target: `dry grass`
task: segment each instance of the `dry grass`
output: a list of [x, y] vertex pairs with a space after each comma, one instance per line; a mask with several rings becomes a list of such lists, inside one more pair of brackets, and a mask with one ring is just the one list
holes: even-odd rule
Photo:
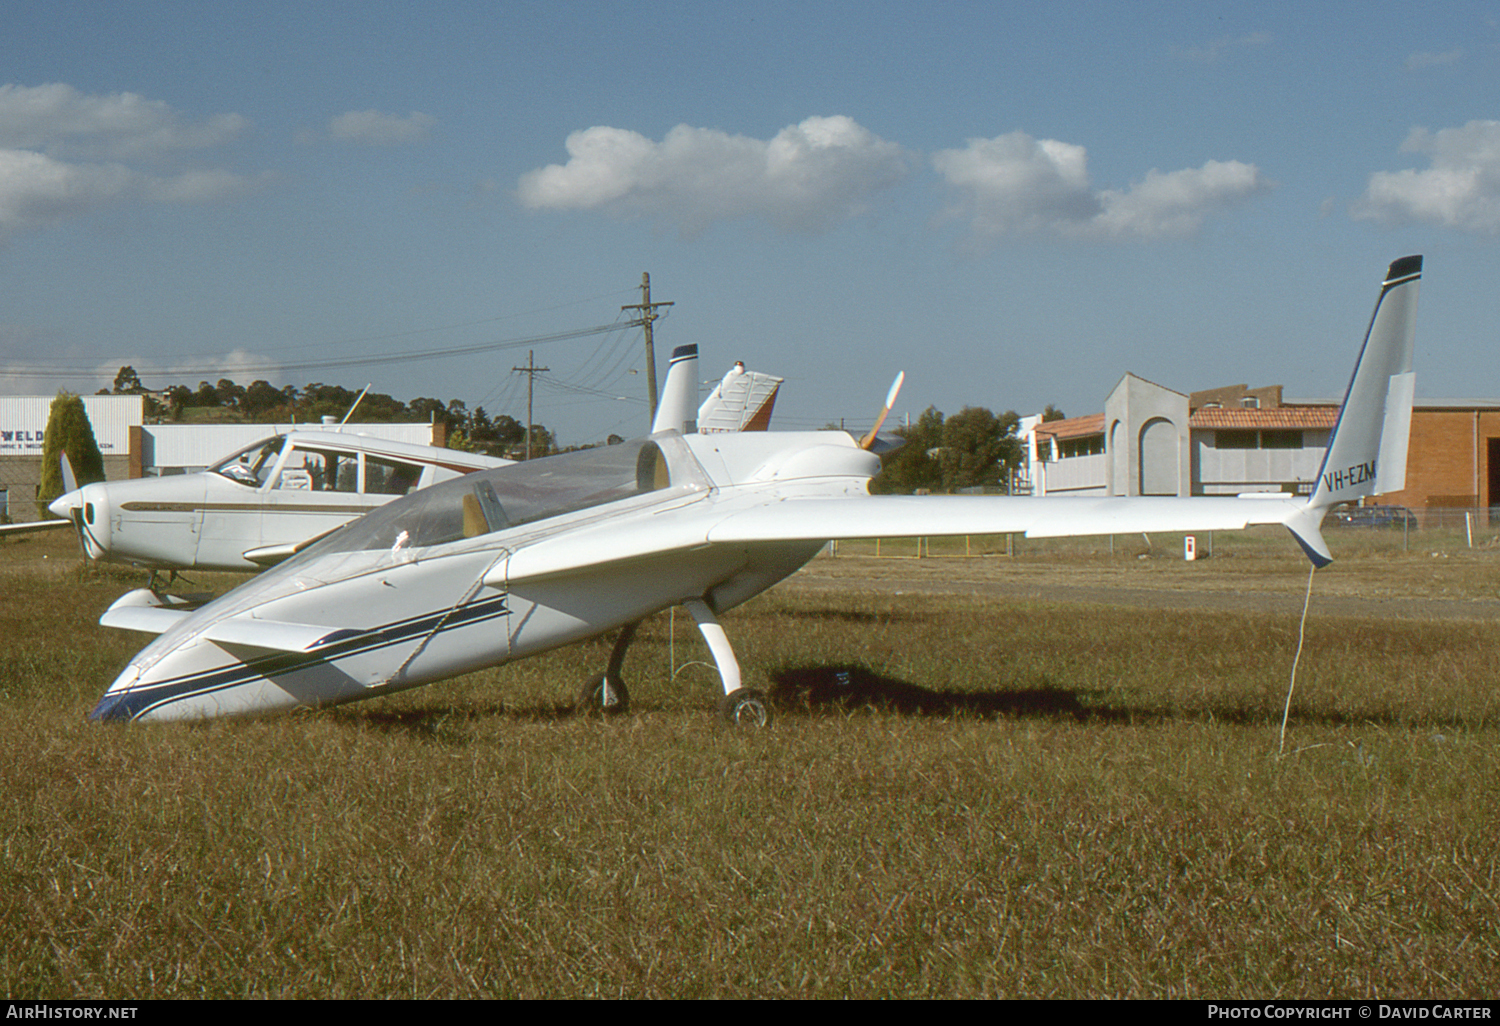
[[[648, 623], [627, 664], [635, 708], [624, 720], [603, 723], [569, 716], [564, 703], [609, 654], [604, 641], [384, 700], [263, 722], [101, 728], [82, 719], [139, 639], [95, 626], [100, 609], [138, 578], [125, 572], [79, 574], [62, 544], [0, 544], [0, 875], [0, 991], [11, 997], [1119, 996], [1124, 997], [1491, 996], [1500, 984], [1500, 819], [1493, 798], [1500, 711], [1500, 635], [1493, 622], [1313, 617], [1285, 758], [1276, 744], [1305, 573], [1290, 554], [1215, 560], [1186, 581], [1211, 590], [1242, 574], [1285, 600], [1285, 612], [1226, 613], [872, 592], [776, 591], [725, 618], [748, 676], [773, 689], [782, 710], [773, 731], [734, 735], [711, 726], [716, 683], [702, 667], [671, 668], [705, 656], [685, 618]], [[1484, 590], [1480, 557], [1440, 584], [1429, 561], [1344, 560], [1338, 589], [1411, 577], [1436, 594]], [[1093, 567], [1059, 557], [1054, 572], [1178, 575], [1164, 560]]]

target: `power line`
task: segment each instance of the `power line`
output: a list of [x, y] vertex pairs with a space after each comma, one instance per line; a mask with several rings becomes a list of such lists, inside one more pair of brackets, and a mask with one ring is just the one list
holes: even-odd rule
[[[239, 374], [278, 374], [286, 372], [372, 366], [394, 363], [422, 361], [520, 348], [608, 333], [623, 327], [638, 326], [640, 322], [615, 323], [530, 337], [439, 349], [417, 350], [368, 356], [284, 363], [238, 363], [234, 369]], [[74, 370], [64, 366], [37, 363], [5, 365], [6, 374], [15, 377], [45, 377], [67, 379], [98, 379], [102, 373], [98, 368], [104, 361], [96, 359], [91, 370]], [[142, 362], [147, 374], [166, 376], [191, 377], [224, 373], [222, 362], [212, 367], [173, 367], [158, 369]]]

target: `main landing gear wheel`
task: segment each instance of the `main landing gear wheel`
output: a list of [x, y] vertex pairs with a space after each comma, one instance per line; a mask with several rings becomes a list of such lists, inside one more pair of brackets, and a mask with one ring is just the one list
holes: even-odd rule
[[768, 700], [762, 692], [749, 688], [740, 688], [728, 694], [719, 703], [719, 717], [727, 726], [736, 727], [767, 728], [771, 721], [771, 714]]
[[600, 717], [613, 717], [621, 715], [628, 710], [629, 700], [628, 690], [622, 680], [604, 675], [589, 682], [582, 691], [579, 697], [578, 708], [584, 715]]

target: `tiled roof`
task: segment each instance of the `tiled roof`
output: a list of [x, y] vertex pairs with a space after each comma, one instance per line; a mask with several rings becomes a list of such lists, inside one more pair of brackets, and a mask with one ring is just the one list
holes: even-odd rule
[[1036, 429], [1038, 436], [1044, 435], [1061, 439], [1067, 439], [1104, 434], [1104, 413], [1098, 413], [1079, 417], [1050, 421], [1039, 424]]
[[1339, 412], [1338, 406], [1284, 406], [1272, 409], [1230, 408], [1200, 408], [1190, 414], [1189, 425], [1190, 429], [1331, 429], [1336, 425]]

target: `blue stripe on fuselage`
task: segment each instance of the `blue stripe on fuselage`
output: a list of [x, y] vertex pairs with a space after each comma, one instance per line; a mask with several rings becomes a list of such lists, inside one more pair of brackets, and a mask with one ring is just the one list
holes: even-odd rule
[[130, 720], [175, 702], [233, 688], [261, 679], [269, 679], [321, 663], [330, 663], [384, 648], [430, 633], [437, 634], [508, 615], [505, 595], [491, 600], [473, 603], [460, 609], [435, 612], [358, 632], [335, 631], [310, 653], [276, 653], [227, 667], [220, 667], [116, 693], [107, 693], [89, 715], [89, 720]]

